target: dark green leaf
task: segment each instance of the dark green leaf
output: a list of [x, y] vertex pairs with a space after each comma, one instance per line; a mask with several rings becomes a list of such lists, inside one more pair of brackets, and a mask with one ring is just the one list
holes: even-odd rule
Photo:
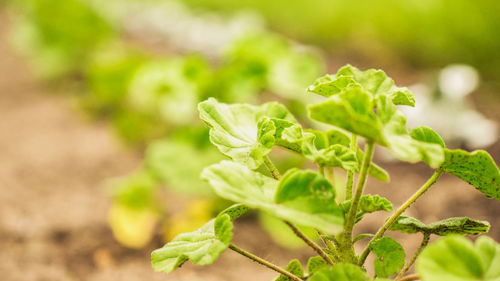
[[310, 257], [307, 263], [307, 271], [309, 275], [313, 275], [315, 272], [324, 267], [328, 265], [324, 259], [322, 257], [318, 256]]
[[393, 239], [389, 237], [384, 237], [374, 241], [370, 243], [370, 250], [378, 257], [374, 261], [375, 272], [378, 276], [383, 277], [387, 277], [396, 273], [403, 267], [405, 259], [405, 253], [403, 247], [397, 242]]
[[[296, 259], [290, 261], [286, 267], [284, 269], [291, 273], [300, 278], [304, 277], [304, 271], [300, 262]], [[274, 280], [275, 281], [293, 281], [292, 279], [284, 275], [280, 275], [279, 277]]]
[[411, 217], [400, 216], [390, 227], [389, 230], [399, 231], [409, 233], [425, 232], [442, 236], [457, 234], [461, 235], [470, 234], [479, 234], [488, 232], [490, 227], [489, 222], [474, 220], [467, 217], [459, 217], [446, 219], [427, 225], [416, 219]]
[[473, 152], [467, 152], [459, 149], [453, 150], [445, 149], [445, 160], [441, 167], [444, 172], [454, 175], [472, 185], [477, 189], [488, 197], [496, 199], [500, 201], [500, 173], [498, 167], [490, 155], [485, 151], [481, 150], [477, 150]]

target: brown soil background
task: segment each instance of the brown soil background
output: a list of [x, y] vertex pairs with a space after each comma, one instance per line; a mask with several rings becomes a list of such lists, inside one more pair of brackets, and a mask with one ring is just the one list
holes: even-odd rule
[[[109, 199], [102, 183], [107, 179], [123, 175], [135, 169], [140, 164], [140, 156], [122, 147], [105, 125], [91, 121], [76, 109], [70, 95], [45, 86], [36, 81], [21, 58], [10, 49], [6, 41], [7, 21], [0, 13], [0, 154], [0, 279], [16, 281], [99, 280], [206, 280], [270, 280], [277, 275], [230, 251], [223, 253], [220, 259], [212, 266], [200, 267], [187, 264], [181, 269], [170, 275], [153, 272], [150, 265], [150, 252], [162, 244], [156, 240], [143, 250], [132, 250], [124, 248], [114, 241], [107, 223], [107, 210], [109, 206]], [[451, 216], [469, 216], [476, 219], [488, 220], [492, 225], [489, 235], [500, 242], [500, 202], [486, 198], [465, 183], [451, 176], [443, 176], [436, 186], [406, 212], [428, 223]], [[303, 262], [312, 252], [306, 249], [293, 252], [273, 245], [252, 219], [246, 219], [236, 224], [236, 243], [252, 252], [283, 266], [293, 257], [300, 257]], [[397, 207], [431, 174], [429, 170], [419, 165], [413, 169], [406, 165], [384, 165], [392, 175], [391, 185], [383, 185], [374, 181], [368, 182], [367, 193], [378, 193], [391, 199]], [[360, 228], [364, 232], [373, 232], [388, 214], [373, 214], [363, 221]], [[408, 256], [419, 243], [419, 238], [390, 233], [409, 246]], [[500, 156], [498, 144], [489, 150], [497, 160]], [[497, 104], [485, 103], [486, 111], [494, 112]]]

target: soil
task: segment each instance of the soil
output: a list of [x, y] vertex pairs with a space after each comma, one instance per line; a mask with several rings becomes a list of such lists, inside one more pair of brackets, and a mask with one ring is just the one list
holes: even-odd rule
[[[214, 265], [205, 267], [194, 266], [188, 263], [181, 269], [169, 275], [153, 272], [150, 263], [150, 252], [162, 244], [156, 240], [142, 250], [126, 249], [115, 242], [107, 222], [109, 198], [103, 183], [108, 179], [126, 174], [134, 170], [140, 163], [140, 156], [120, 145], [106, 125], [92, 121], [76, 109], [74, 102], [66, 92], [40, 84], [29, 71], [24, 61], [9, 48], [6, 38], [7, 22], [0, 12], [0, 110], [2, 117], [0, 124], [0, 150], [2, 157], [0, 164], [0, 263], [1, 279], [14, 281], [75, 280], [120, 280], [124, 281], [141, 280], [242, 280], [271, 280], [277, 275], [230, 251], [226, 251]], [[465, 183], [451, 176], [443, 176], [439, 183], [406, 213], [419, 218], [426, 223], [452, 216], [465, 216], [490, 221], [492, 225], [489, 235], [500, 242], [500, 202], [486, 198]], [[291, 257], [298, 256], [303, 260], [311, 252], [306, 249], [293, 252], [273, 245], [266, 234], [258, 228], [253, 219], [244, 219], [236, 224], [236, 244], [278, 264], [284, 266]], [[387, 164], [392, 177], [391, 185], [384, 185], [371, 180], [367, 188], [367, 193], [379, 193], [393, 200], [395, 206], [399, 205], [430, 175], [430, 171], [419, 164], [415, 170], [406, 165]], [[372, 214], [361, 223], [361, 232], [374, 232], [377, 225], [385, 219], [386, 214]], [[413, 250], [420, 239], [397, 234], [390, 234], [403, 239]], [[500, 154], [496, 153], [493, 158], [500, 159]], [[498, 144], [492, 150], [498, 152]]]

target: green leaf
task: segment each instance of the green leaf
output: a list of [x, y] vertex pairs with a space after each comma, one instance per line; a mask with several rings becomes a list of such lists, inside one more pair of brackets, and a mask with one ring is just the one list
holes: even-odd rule
[[327, 100], [321, 103], [311, 105], [308, 107], [310, 118], [314, 120], [339, 127], [348, 131], [380, 143], [385, 143], [381, 134], [382, 125], [373, 111], [374, 106], [372, 97], [358, 86], [349, 88], [337, 95], [332, 96]]
[[[439, 167], [444, 160], [444, 156], [443, 147], [439, 144], [435, 143], [434, 137], [431, 142], [421, 138], [419, 134], [415, 133], [415, 138], [410, 135], [406, 127], [406, 118], [400, 110], [390, 101], [382, 95], [378, 100], [377, 106], [378, 116], [383, 126], [384, 143], [379, 143], [387, 146], [393, 156], [400, 160], [412, 163], [423, 161], [433, 168]], [[426, 132], [430, 132], [429, 128]]]
[[396, 273], [404, 266], [405, 257], [405, 253], [403, 247], [397, 242], [393, 239], [389, 237], [384, 237], [374, 241], [370, 243], [370, 250], [378, 257], [374, 261], [375, 272], [378, 276], [383, 277], [387, 277]]
[[161, 248], [152, 252], [152, 264], [155, 271], [159, 271], [169, 273], [189, 260], [198, 265], [203, 265], [212, 264], [218, 257], [221, 253], [227, 249], [232, 238], [232, 223], [229, 214], [223, 214], [211, 220], [200, 228], [192, 232], [180, 234]]
[[[358, 208], [358, 212], [356, 216], [356, 222], [360, 221], [366, 213], [372, 213], [378, 211], [385, 211], [389, 212], [392, 211], [392, 205], [390, 201], [378, 195], [363, 195], [360, 199]], [[351, 200], [346, 200], [339, 205], [346, 216], [351, 206]]]
[[314, 257], [309, 258], [306, 268], [309, 275], [313, 275], [315, 272], [328, 265], [324, 259], [322, 257], [318, 256], [314, 256]]
[[477, 189], [488, 197], [496, 199], [500, 201], [500, 173], [498, 167], [490, 155], [486, 151], [478, 150], [471, 152], [467, 152], [459, 149], [453, 150], [445, 149], [445, 160], [441, 167], [444, 172], [454, 175], [472, 185]]
[[[313, 182], [305, 180], [299, 182], [307, 186], [295, 186], [300, 192], [294, 193], [288, 192], [288, 183], [293, 173], [289, 173], [282, 178], [282, 183], [263, 175], [235, 162], [223, 161], [218, 164], [212, 165], [204, 169], [202, 173], [202, 178], [208, 181], [218, 195], [226, 199], [244, 204], [252, 208], [260, 209], [280, 218], [300, 225], [312, 227], [327, 232], [337, 233], [343, 229], [343, 218], [340, 210], [333, 200], [334, 194], [319, 178], [308, 176], [303, 176]], [[282, 185], [276, 197], [280, 199], [278, 203], [274, 201], [278, 184]], [[292, 177], [292, 182], [296, 183], [298, 178]], [[306, 187], [314, 188], [307, 192]], [[303, 179], [300, 173], [299, 178]]]
[[444, 148], [445, 144], [443, 140], [440, 135], [430, 128], [425, 126], [422, 126], [415, 128], [410, 131], [410, 135], [413, 139], [429, 143], [434, 143], [439, 145]]
[[427, 225], [415, 218], [409, 217], [401, 216], [390, 226], [389, 230], [405, 232], [406, 233], [411, 233], [424, 232], [443, 236], [455, 234], [463, 235], [470, 234], [475, 234], [488, 233], [490, 226], [489, 222], [474, 220], [467, 217], [455, 217], [446, 219]]
[[362, 71], [350, 65], [346, 65], [340, 69], [335, 75], [326, 75], [316, 80], [308, 89], [309, 92], [316, 93], [323, 96], [328, 97], [341, 93], [345, 89], [357, 85], [361, 86], [363, 90], [368, 92], [375, 98], [381, 95], [385, 95], [391, 98], [392, 102], [396, 105], [405, 105], [414, 106], [415, 102], [414, 98], [410, 91], [406, 88], [396, 87], [394, 81], [390, 78], [381, 70], [370, 69], [365, 71]]
[[[198, 107], [200, 114], [200, 118], [210, 126], [210, 141], [223, 153], [238, 162], [246, 164], [252, 169], [258, 168], [263, 163], [263, 158], [271, 151], [274, 144], [272, 140], [272, 132], [270, 132], [268, 127], [261, 127], [258, 131], [258, 123], [262, 117], [268, 117], [281, 119], [293, 122], [296, 120], [283, 105], [273, 102], [267, 103], [260, 106], [254, 106], [246, 104], [235, 104], [229, 105], [217, 102], [217, 100], [211, 98], [203, 102], [199, 103]], [[271, 125], [269, 122], [265, 125]]]
[[332, 266], [324, 267], [314, 273], [311, 277], [306, 280], [310, 281], [369, 281], [370, 279], [365, 271], [358, 266], [351, 264], [338, 263]]
[[367, 233], [363, 233], [358, 235], [353, 239], [353, 243], [357, 243], [356, 242], [366, 238], [373, 237], [374, 235], [375, 234]]
[[302, 145], [302, 154], [308, 159], [316, 163], [321, 166], [340, 167], [345, 170], [358, 170], [358, 160], [355, 153], [348, 148], [342, 145], [338, 144], [331, 145], [326, 148], [318, 150], [317, 149], [314, 143], [314, 138], [312, 137], [305, 140]]
[[[395, 158], [412, 163], [423, 161], [433, 168], [437, 168], [444, 160], [443, 147], [435, 142], [435, 138], [430, 139], [423, 138], [417, 128], [412, 137], [406, 127], [406, 118], [394, 103], [393, 97], [390, 91], [391, 87], [384, 86], [386, 74], [380, 75], [384, 72], [373, 71], [374, 79], [360, 76], [359, 82], [343, 89], [337, 94], [330, 96], [328, 100], [308, 107], [310, 118], [314, 120], [338, 127], [387, 147]], [[397, 91], [393, 93], [400, 98], [402, 92]], [[428, 128], [424, 132], [431, 132]], [[389, 91], [387, 94], [382, 91]]]
[[450, 236], [450, 237], [443, 238], [428, 246], [422, 253], [417, 260], [417, 272], [421, 275], [422, 280], [431, 281], [500, 281], [500, 246], [489, 238], [483, 236], [476, 240], [475, 246], [470, 240], [463, 237]]
[[[284, 269], [291, 273], [300, 278], [304, 277], [304, 271], [300, 262], [296, 259], [290, 261], [286, 267]], [[279, 277], [274, 280], [275, 281], [293, 281], [292, 279], [284, 275], [280, 275]]]

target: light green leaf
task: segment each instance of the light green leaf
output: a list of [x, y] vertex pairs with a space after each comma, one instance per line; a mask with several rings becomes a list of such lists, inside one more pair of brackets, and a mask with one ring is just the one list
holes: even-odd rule
[[[344, 88], [340, 92], [330, 96], [328, 100], [308, 107], [310, 118], [314, 120], [338, 127], [387, 147], [395, 158], [412, 163], [423, 161], [433, 168], [437, 168], [444, 160], [443, 147], [435, 142], [435, 138], [430, 140], [423, 137], [417, 130], [411, 136], [406, 127], [406, 118], [394, 103], [395, 99], [400, 103], [405, 103], [402, 97], [406, 91], [393, 90], [394, 83], [382, 72], [373, 70], [362, 72], [349, 66], [339, 70], [339, 74], [356, 76], [356, 83]], [[413, 105], [409, 97], [406, 104]], [[432, 131], [427, 128], [426, 133]]]
[[358, 266], [351, 264], [338, 263], [332, 266], [324, 267], [314, 273], [311, 277], [306, 280], [310, 281], [369, 281], [370, 279], [365, 271]]
[[[366, 213], [372, 213], [378, 211], [385, 211], [389, 212], [392, 211], [392, 205], [390, 201], [378, 195], [363, 195], [360, 199], [358, 208], [358, 212], [356, 216], [356, 222], [360, 221]], [[346, 216], [351, 206], [351, 200], [346, 200], [339, 205]]]
[[307, 138], [311, 136], [307, 134], [303, 134], [301, 126], [293, 122], [281, 119], [265, 117], [262, 117], [258, 124], [258, 141], [261, 143], [265, 143], [271, 145], [277, 145], [298, 153], [302, 153], [302, 147], [301, 149], [302, 142]]
[[[284, 269], [291, 273], [300, 278], [304, 277], [304, 271], [300, 262], [296, 259], [290, 261], [286, 267]], [[275, 281], [293, 281], [292, 279], [284, 275], [280, 275], [279, 277], [274, 280]]]
[[430, 128], [425, 126], [422, 126], [415, 128], [410, 131], [410, 135], [413, 139], [429, 143], [434, 143], [439, 145], [444, 148], [445, 144], [443, 140], [440, 135]]
[[414, 96], [411, 93], [407, 88], [396, 87], [394, 81], [390, 78], [381, 70], [370, 69], [365, 71], [362, 71], [350, 65], [346, 65], [340, 69], [335, 75], [326, 75], [316, 80], [313, 85], [308, 88], [308, 91], [322, 95], [326, 97], [341, 93], [345, 89], [357, 85], [361, 86], [363, 90], [371, 94], [375, 98], [381, 95], [384, 95], [390, 98], [395, 105], [405, 105], [414, 106], [415, 102]]
[[309, 258], [306, 268], [309, 275], [313, 275], [315, 272], [324, 267], [328, 265], [324, 259], [322, 257], [318, 256], [314, 256], [314, 257]]
[[450, 236], [439, 240], [427, 247], [422, 253], [417, 260], [417, 271], [424, 281], [500, 281], [500, 276], [500, 246], [489, 238], [483, 236], [476, 241], [475, 245], [469, 240], [463, 237]]
[[374, 106], [372, 97], [358, 86], [349, 88], [337, 95], [332, 96], [327, 100], [321, 103], [311, 105], [308, 107], [310, 118], [314, 120], [339, 127], [348, 131], [383, 144], [384, 142], [381, 132], [382, 125], [373, 111]]
[[339, 144], [348, 147], [350, 146], [351, 139], [352, 138], [340, 130], [334, 129], [332, 129], [324, 133], [328, 141], [328, 145]]
[[321, 166], [337, 167], [341, 167], [345, 170], [358, 170], [358, 160], [354, 152], [349, 149], [349, 148], [342, 145], [338, 144], [331, 145], [326, 148], [319, 150], [318, 151], [315, 145], [313, 136], [303, 142], [302, 147], [302, 152], [305, 157]]
[[198, 265], [203, 265], [212, 264], [218, 257], [221, 253], [227, 249], [232, 238], [232, 223], [229, 214], [223, 214], [210, 221], [200, 228], [192, 232], [180, 234], [161, 248], [152, 252], [152, 263], [154, 270], [169, 273], [179, 267], [188, 260]]
[[370, 243], [370, 250], [378, 257], [374, 261], [375, 272], [378, 276], [383, 277], [387, 277], [396, 273], [404, 266], [405, 257], [405, 253], [403, 247], [396, 241], [392, 238], [388, 237], [384, 237], [374, 241]]
[[[210, 141], [223, 153], [238, 162], [246, 164], [252, 169], [258, 168], [262, 163], [264, 157], [271, 151], [273, 145], [272, 138], [273, 133], [265, 126], [258, 130], [258, 123], [262, 117], [268, 117], [282, 119], [293, 122], [296, 120], [283, 105], [273, 102], [267, 103], [260, 106], [254, 106], [246, 104], [235, 104], [229, 105], [217, 102], [217, 100], [211, 98], [203, 102], [199, 103], [198, 107], [200, 114], [200, 118], [210, 126]], [[271, 126], [270, 122], [265, 124]]]
[[443, 236], [455, 234], [463, 235], [468, 234], [475, 234], [488, 233], [490, 226], [489, 222], [474, 220], [467, 217], [455, 217], [446, 219], [427, 225], [415, 218], [409, 217], [401, 216], [390, 226], [389, 230], [405, 232], [406, 233], [411, 233], [424, 232]]
[[[304, 192], [297, 194], [292, 194], [297, 197], [292, 197], [277, 195], [281, 200], [276, 204], [274, 200], [279, 181], [255, 172], [240, 164], [229, 161], [223, 161], [218, 164], [207, 167], [202, 173], [202, 178], [208, 181], [218, 195], [226, 199], [244, 204], [250, 207], [260, 209], [282, 219], [295, 223], [299, 225], [308, 226], [327, 232], [337, 233], [342, 230], [343, 224], [342, 214], [334, 202], [327, 202], [326, 198], [332, 198], [334, 193], [318, 194], [318, 190], [327, 191], [325, 186], [319, 183], [322, 181], [314, 177], [308, 179], [315, 180], [313, 184], [306, 181], [300, 182], [316, 189], [310, 190], [308, 194], [303, 188], [297, 187]], [[281, 189], [283, 193], [287, 193], [287, 176], [285, 176]]]
[[406, 118], [400, 110], [391, 102], [386, 97], [382, 96], [378, 99], [377, 107], [379, 119], [383, 125], [382, 134], [384, 137], [385, 142], [392, 155], [400, 160], [412, 163], [423, 161], [433, 168], [437, 168], [444, 160], [444, 154], [442, 146], [434, 142], [434, 138], [430, 143], [425, 139], [421, 139], [419, 134], [415, 134], [416, 139], [410, 135], [406, 127]]
[[459, 149], [453, 150], [445, 149], [445, 160], [441, 167], [444, 172], [454, 175], [472, 185], [477, 189], [488, 197], [496, 199], [500, 201], [500, 173], [498, 167], [490, 155], [485, 151], [481, 150], [477, 150], [473, 152], [467, 152]]

